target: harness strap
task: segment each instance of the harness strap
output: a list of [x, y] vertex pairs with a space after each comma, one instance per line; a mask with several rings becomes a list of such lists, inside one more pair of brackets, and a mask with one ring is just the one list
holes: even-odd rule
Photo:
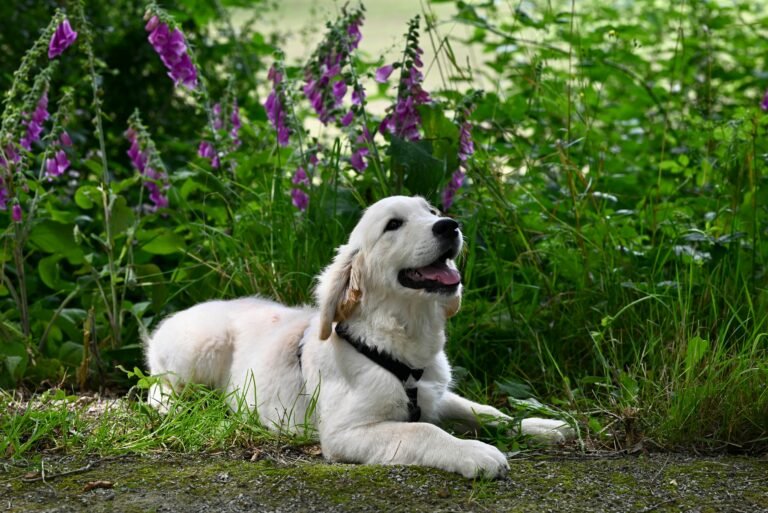
[[348, 331], [346, 326], [339, 323], [335, 329], [337, 335], [354, 347], [357, 351], [396, 376], [402, 383], [409, 401], [408, 406], [409, 422], [416, 422], [420, 419], [421, 411], [417, 401], [418, 390], [416, 382], [423, 376], [424, 369], [418, 369], [412, 368], [403, 362], [392, 357], [388, 354], [366, 344], [363, 340], [353, 337]]

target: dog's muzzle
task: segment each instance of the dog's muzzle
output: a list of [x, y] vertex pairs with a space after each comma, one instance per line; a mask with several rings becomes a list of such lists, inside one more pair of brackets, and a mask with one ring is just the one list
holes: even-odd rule
[[432, 232], [440, 242], [443, 252], [435, 261], [426, 266], [401, 270], [398, 274], [398, 280], [401, 285], [408, 288], [448, 294], [453, 294], [461, 283], [461, 276], [457, 269], [448, 263], [458, 256], [461, 245], [461, 234], [458, 223], [451, 219], [441, 219], [432, 226]]

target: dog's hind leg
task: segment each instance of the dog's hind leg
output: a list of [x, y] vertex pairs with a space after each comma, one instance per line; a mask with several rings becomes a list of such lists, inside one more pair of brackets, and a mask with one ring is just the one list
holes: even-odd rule
[[161, 377], [159, 380], [151, 385], [149, 389], [147, 401], [149, 405], [156, 409], [159, 412], [163, 414], [168, 413], [170, 406], [170, 402], [174, 391], [170, 384]]

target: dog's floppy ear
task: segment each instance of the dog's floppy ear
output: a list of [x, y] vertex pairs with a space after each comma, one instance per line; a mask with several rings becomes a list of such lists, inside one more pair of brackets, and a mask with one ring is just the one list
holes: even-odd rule
[[348, 244], [338, 248], [337, 253], [332, 263], [321, 274], [315, 292], [320, 311], [320, 340], [326, 340], [331, 336], [332, 322], [340, 322], [349, 316], [361, 299], [363, 291], [363, 286], [361, 278], [362, 252]]

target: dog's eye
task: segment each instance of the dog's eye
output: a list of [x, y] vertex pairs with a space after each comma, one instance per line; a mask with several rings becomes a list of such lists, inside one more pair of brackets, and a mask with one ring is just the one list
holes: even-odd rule
[[396, 219], [390, 219], [385, 227], [384, 232], [396, 230], [402, 226], [403, 224], [403, 220], [394, 218]]
[[430, 209], [430, 213], [435, 216], [439, 215], [438, 214], [437, 210], [433, 209]]

